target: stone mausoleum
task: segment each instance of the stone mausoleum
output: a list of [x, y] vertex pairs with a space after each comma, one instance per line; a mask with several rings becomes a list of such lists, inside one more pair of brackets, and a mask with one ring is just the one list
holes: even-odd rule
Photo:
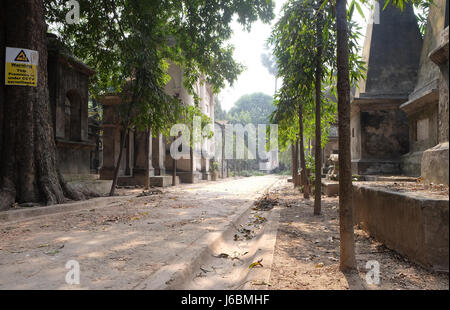
[[[122, 186], [145, 185], [146, 171], [147, 164], [150, 171], [150, 186], [167, 186], [172, 185], [173, 160], [170, 154], [170, 147], [173, 137], [165, 137], [160, 133], [153, 135], [150, 131], [142, 132], [131, 130], [125, 141], [124, 151], [120, 167], [118, 184]], [[103, 164], [100, 170], [100, 178], [104, 180], [112, 180], [120, 149], [120, 121], [118, 117], [117, 108], [122, 102], [122, 98], [116, 94], [103, 97], [102, 104], [104, 109], [103, 116]], [[192, 183], [209, 179], [209, 168], [210, 160], [200, 156], [195, 156], [188, 159], [178, 159], [176, 168], [177, 182]], [[181, 68], [172, 64], [167, 73], [172, 77], [165, 89], [167, 94], [177, 97], [186, 105], [194, 105], [194, 99], [183, 86], [183, 76]], [[214, 101], [211, 87], [206, 83], [197, 82], [194, 92], [201, 98], [199, 106], [203, 113], [214, 120]], [[204, 149], [213, 150], [213, 143], [205, 141]]]
[[58, 166], [66, 181], [76, 186], [81, 186], [98, 193], [105, 193], [111, 182], [99, 182], [95, 174], [91, 174], [91, 162], [99, 143], [97, 135], [91, 134], [98, 131], [94, 128], [89, 128], [96, 125], [89, 121], [88, 113], [89, 97], [89, 87], [90, 79], [96, 72], [71, 55], [54, 34], [48, 34], [48, 79], [49, 95], [55, 140], [57, 148]]
[[420, 65], [416, 84], [414, 90], [409, 96], [409, 100], [399, 107], [408, 114], [410, 150], [402, 158], [402, 170], [404, 174], [412, 176], [421, 176], [433, 182], [448, 184], [448, 0], [436, 0], [430, 8], [427, 27], [420, 59]]
[[366, 79], [361, 80], [351, 103], [351, 137], [352, 169], [354, 174], [362, 175], [379, 174], [401, 174], [401, 156], [409, 151], [409, 138], [408, 119], [406, 113], [400, 109], [400, 105], [408, 101], [409, 94], [414, 90], [419, 64], [422, 39], [414, 12], [411, 6], [406, 5], [403, 11], [390, 5], [384, 10], [380, 9], [379, 18], [379, 23], [368, 23], [363, 52], [363, 59], [366, 63], [367, 68]]
[[354, 173], [363, 174], [363, 181], [375, 180], [380, 182], [355, 182], [353, 188], [354, 222], [380, 242], [428, 269], [448, 273], [449, 267], [449, 199], [445, 189], [449, 182], [449, 158], [448, 59], [448, 18], [449, 3], [445, 0], [435, 0], [430, 6], [425, 36], [422, 41], [411, 6], [402, 11], [389, 7], [380, 14], [380, 24], [369, 25], [364, 50], [364, 57], [368, 64], [367, 80], [361, 82], [361, 88], [352, 102], [352, 167]]

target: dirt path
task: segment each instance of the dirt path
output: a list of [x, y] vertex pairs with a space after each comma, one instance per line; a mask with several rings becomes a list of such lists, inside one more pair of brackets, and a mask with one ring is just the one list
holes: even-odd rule
[[184, 282], [174, 288], [193, 290], [205, 290], [266, 289], [269, 279], [279, 220], [279, 210], [269, 203], [265, 203], [264, 198], [275, 192], [286, 183], [286, 178], [280, 178], [256, 203], [233, 224], [219, 240], [209, 246], [208, 250]]
[[[147, 288], [145, 284], [159, 270], [175, 260], [195, 254], [199, 249], [196, 241], [210, 233], [220, 233], [235, 215], [247, 208], [268, 187], [280, 178], [274, 176], [222, 180], [221, 181], [179, 186], [167, 189], [161, 194], [138, 198], [132, 195], [127, 201], [116, 206], [57, 214], [11, 223], [0, 224], [0, 289], [120, 289]], [[66, 274], [69, 270], [64, 267], [69, 260], [76, 260], [80, 266], [80, 285], [68, 285], [65, 281]]]
[[[280, 220], [270, 281], [270, 289], [283, 289], [306, 290], [317, 289], [324, 290], [339, 289], [405, 289], [449, 289], [449, 276], [430, 272], [400, 256], [369, 237], [361, 230], [356, 230], [356, 255], [359, 273], [351, 276], [345, 275], [338, 270], [339, 244], [338, 199], [323, 196], [322, 216], [313, 216], [313, 200], [304, 200], [297, 192], [292, 189], [292, 184], [284, 184], [286, 185], [272, 196], [278, 200], [281, 209]], [[380, 273], [380, 285], [366, 284], [366, 265], [368, 261], [379, 261]]]

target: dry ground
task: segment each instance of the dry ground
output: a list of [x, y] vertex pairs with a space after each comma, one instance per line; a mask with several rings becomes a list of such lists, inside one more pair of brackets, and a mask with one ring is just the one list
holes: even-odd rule
[[[356, 255], [358, 267], [358, 274], [346, 275], [338, 270], [339, 246], [338, 198], [323, 197], [322, 216], [313, 216], [313, 200], [304, 200], [297, 191], [292, 188], [292, 184], [287, 184], [272, 197], [278, 200], [281, 210], [280, 222], [274, 254], [270, 284], [270, 289], [292, 289], [297, 290], [326, 289], [377, 289], [400, 290], [423, 289], [449, 289], [449, 274], [439, 274], [430, 272], [411, 262], [372, 239], [362, 230], [356, 229]], [[376, 260], [380, 265], [380, 285], [367, 285], [365, 280], [366, 276], [366, 262]]]
[[[234, 215], [246, 208], [268, 187], [280, 179], [276, 176], [267, 176], [224, 180], [190, 185], [185, 185], [164, 189], [162, 194], [142, 197], [136, 197], [140, 189], [119, 192], [132, 194], [128, 200], [119, 204], [101, 208], [48, 215], [15, 222], [0, 223], [0, 289], [145, 289], [145, 283], [157, 271], [178, 258], [199, 251], [196, 241], [209, 233], [220, 233]], [[81, 284], [73, 286], [66, 284], [65, 277], [68, 270], [64, 267], [69, 260], [79, 261], [81, 273]]]

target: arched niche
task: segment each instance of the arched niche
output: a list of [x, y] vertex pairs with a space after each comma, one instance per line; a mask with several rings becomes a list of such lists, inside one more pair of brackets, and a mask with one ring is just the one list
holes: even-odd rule
[[64, 114], [65, 114], [65, 123], [64, 130], [66, 139], [72, 141], [82, 141], [82, 122], [81, 105], [82, 101], [80, 96], [77, 90], [69, 90], [66, 94]]

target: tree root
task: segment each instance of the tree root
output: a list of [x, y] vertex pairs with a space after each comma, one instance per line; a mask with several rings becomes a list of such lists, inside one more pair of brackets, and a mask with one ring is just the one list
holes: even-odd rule
[[0, 211], [8, 210], [14, 204], [15, 200], [15, 192], [14, 192], [7, 190], [0, 190]]

